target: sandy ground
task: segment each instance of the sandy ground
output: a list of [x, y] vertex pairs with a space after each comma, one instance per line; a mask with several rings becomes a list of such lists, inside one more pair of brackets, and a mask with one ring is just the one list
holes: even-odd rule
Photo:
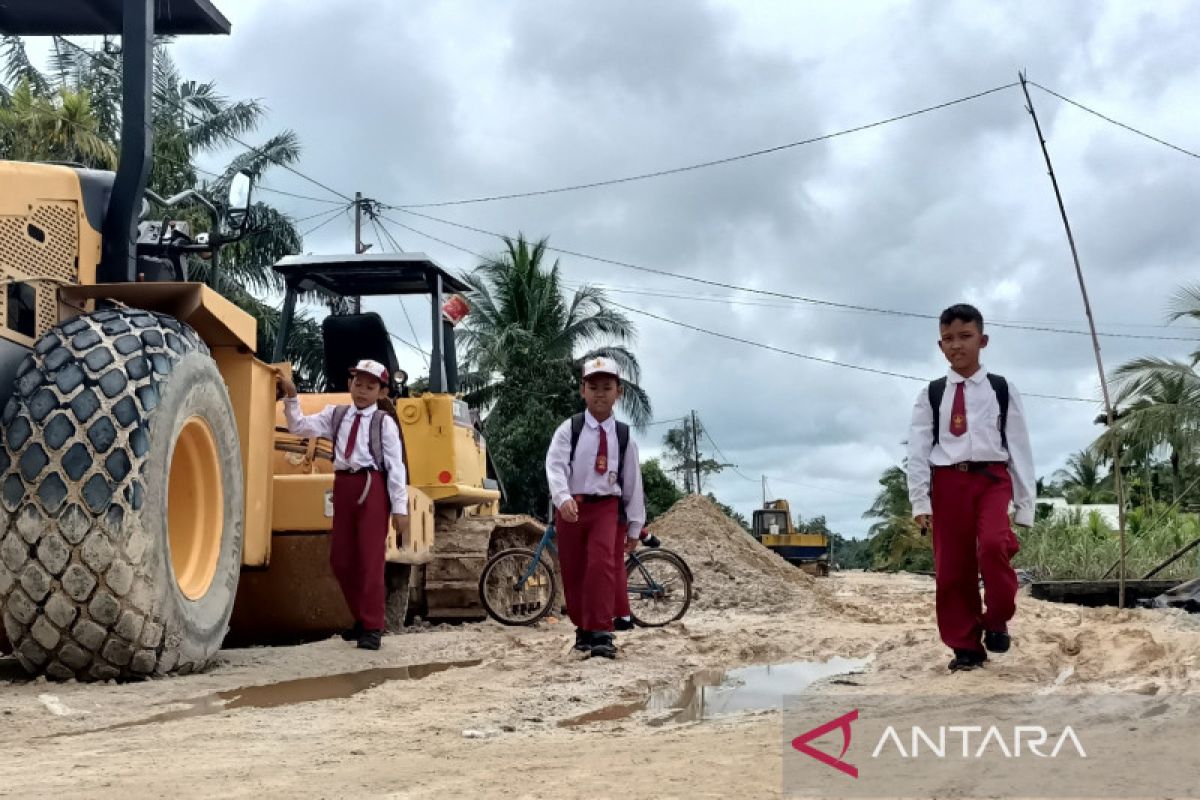
[[[698, 608], [668, 628], [626, 633], [618, 661], [577, 661], [569, 651], [570, 628], [562, 623], [510, 630], [490, 622], [388, 637], [380, 653], [363, 653], [337, 639], [296, 647], [226, 650], [207, 674], [122, 685], [22, 683], [12, 660], [0, 659], [0, 795], [15, 797], [587, 797], [774, 797], [782, 794], [780, 714], [768, 710], [708, 721], [650, 726], [655, 712], [640, 712], [626, 719], [563, 729], [558, 722], [616, 703], [637, 702], [653, 687], [679, 685], [698, 669], [843, 657], [872, 658], [867, 670], [848, 679], [858, 692], [1008, 692], [1130, 691], [1170, 693], [1200, 690], [1200, 619], [1173, 611], [1082, 609], [1021, 598], [1013, 627], [1014, 649], [975, 672], [950, 674], [932, 623], [932, 580], [921, 576], [837, 573], [771, 609]], [[194, 702], [212, 692], [381, 667], [477, 660], [479, 664], [448, 669], [416, 680], [393, 680], [347, 698], [229, 709]], [[210, 713], [114, 728], [186, 708]], [[826, 681], [809, 688], [815, 692], [848, 690], [847, 684]]]

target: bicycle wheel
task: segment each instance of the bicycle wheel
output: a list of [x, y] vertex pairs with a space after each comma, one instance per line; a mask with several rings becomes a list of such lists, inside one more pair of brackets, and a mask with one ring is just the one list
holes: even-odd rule
[[531, 625], [549, 613], [557, 593], [556, 580], [552, 569], [531, 550], [514, 548], [501, 551], [491, 557], [485, 566], [479, 581], [479, 590], [481, 601], [487, 613], [498, 622], [509, 626]]
[[683, 617], [690, 605], [692, 597], [692, 583], [686, 563], [676, 554], [659, 550], [633, 554], [626, 560], [627, 582], [631, 616], [636, 624], [645, 627], [660, 627]]

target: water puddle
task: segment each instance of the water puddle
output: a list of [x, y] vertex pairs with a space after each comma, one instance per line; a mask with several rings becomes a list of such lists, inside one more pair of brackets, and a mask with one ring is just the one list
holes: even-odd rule
[[434, 663], [388, 668], [380, 668], [250, 686], [219, 692], [188, 700], [169, 702], [173, 705], [185, 702], [186, 707], [138, 720], [98, 729], [57, 734], [52, 738], [102, 732], [221, 713], [240, 708], [272, 708], [304, 703], [347, 698], [390, 681], [419, 680], [442, 671], [477, 666], [483, 661], [478, 659], [466, 661]]
[[642, 701], [612, 705], [559, 722], [559, 727], [576, 727], [593, 723], [624, 719], [643, 711], [651, 712], [650, 726], [657, 727], [669, 724], [705, 720], [740, 712], [780, 708], [783, 696], [801, 692], [820, 679], [859, 672], [869, 663], [869, 659], [850, 659], [835, 657], [823, 662], [795, 662], [766, 665], [756, 665], [728, 670], [711, 669], [694, 672], [682, 686], [668, 686], [655, 689]]

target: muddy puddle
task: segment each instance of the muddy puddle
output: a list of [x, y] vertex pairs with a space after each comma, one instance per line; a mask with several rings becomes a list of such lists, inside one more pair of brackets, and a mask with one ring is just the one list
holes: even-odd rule
[[576, 727], [588, 724], [626, 719], [640, 712], [649, 712], [648, 724], [653, 727], [671, 724], [705, 720], [741, 712], [764, 710], [780, 707], [784, 696], [799, 693], [821, 679], [861, 672], [870, 660], [835, 657], [825, 662], [806, 661], [764, 665], [755, 665], [727, 670], [711, 669], [695, 672], [681, 685], [664, 686], [653, 690], [641, 701], [611, 705], [559, 722], [559, 727]]
[[433, 663], [387, 668], [380, 668], [250, 686], [219, 692], [188, 700], [170, 701], [170, 705], [187, 704], [184, 708], [166, 712], [142, 719], [102, 728], [57, 734], [52, 738], [102, 732], [227, 712], [240, 708], [273, 708], [311, 702], [344, 699], [391, 681], [418, 680], [446, 670], [478, 666], [482, 661], [477, 659], [465, 661]]

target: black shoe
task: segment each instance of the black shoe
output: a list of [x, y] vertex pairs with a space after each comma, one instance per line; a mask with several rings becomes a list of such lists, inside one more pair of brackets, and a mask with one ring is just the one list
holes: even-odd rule
[[357, 648], [368, 650], [380, 650], [381, 646], [382, 631], [378, 630], [364, 630], [357, 643]]
[[972, 670], [981, 666], [987, 659], [986, 651], [980, 650], [956, 649], [954, 651], [955, 656], [948, 666], [951, 671], [965, 671]]
[[610, 632], [598, 632], [592, 634], [590, 653], [591, 657], [601, 657], [613, 659], [617, 656], [617, 649], [614, 642], [614, 635]]
[[614, 619], [613, 623], [615, 631], [626, 631], [633, 630], [635, 626], [635, 623], [631, 617], [619, 617]]
[[646, 534], [641, 540], [642, 545], [649, 548], [659, 548], [661, 545], [661, 541], [654, 534]]
[[342, 631], [340, 635], [343, 640], [348, 642], [357, 640], [361, 638], [364, 632], [361, 622], [355, 621], [354, 625], [351, 627]]
[[577, 628], [575, 642], [573, 649], [582, 652], [590, 652], [592, 644], [592, 638], [593, 634], [589, 631]]
[[985, 647], [989, 651], [997, 653], [1002, 653], [1006, 652], [1010, 649], [1011, 639], [1009, 633], [1002, 631], [985, 631], [983, 639]]

